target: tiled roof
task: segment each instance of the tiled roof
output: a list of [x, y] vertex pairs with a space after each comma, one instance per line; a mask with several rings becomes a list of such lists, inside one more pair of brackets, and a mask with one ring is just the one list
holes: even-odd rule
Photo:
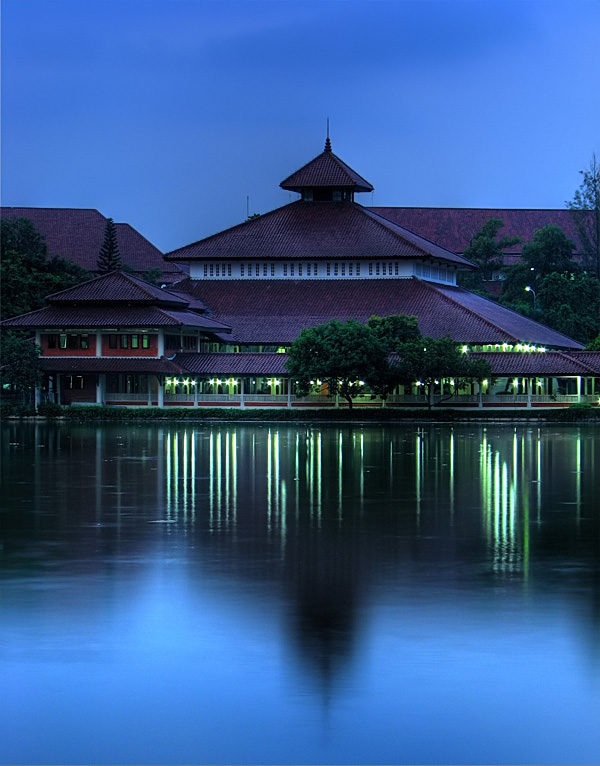
[[462, 288], [443, 286], [413, 278], [408, 279], [354, 280], [225, 280], [185, 281], [185, 289], [200, 298], [212, 311], [211, 316], [233, 328], [231, 341], [254, 344], [291, 343], [304, 328], [336, 318], [342, 321], [352, 318], [365, 323], [372, 315], [408, 314], [418, 316], [421, 331], [425, 336], [440, 337], [448, 334], [458, 342], [474, 344], [503, 343], [524, 343], [542, 345], [546, 347], [580, 349], [581, 344], [536, 322]]
[[120, 303], [124, 302], [135, 303], [158, 304], [165, 306], [176, 306], [184, 308], [188, 306], [189, 302], [179, 295], [157, 287], [139, 278], [121, 271], [114, 271], [83, 283], [48, 296], [47, 300], [52, 304], [65, 303], [90, 303], [101, 302]]
[[166, 259], [183, 261], [215, 259], [239, 260], [254, 259], [312, 259], [323, 260], [327, 259], [428, 258], [442, 259], [460, 268], [471, 267], [471, 262], [391, 222], [356, 203], [346, 202], [311, 202], [297, 201], [234, 227], [173, 251], [165, 255]]
[[[107, 219], [96, 209], [17, 207], [4, 207], [0, 209], [1, 218], [28, 218], [45, 238], [49, 257], [58, 256], [69, 260], [90, 271], [96, 271], [98, 256], [103, 243]], [[164, 281], [171, 281], [180, 277], [182, 272], [174, 264], [165, 262], [161, 251], [127, 223], [116, 223], [117, 241], [121, 257], [124, 263], [139, 273], [160, 268]]]
[[535, 231], [551, 224], [559, 226], [569, 238], [575, 242], [577, 248], [580, 252], [581, 246], [573, 214], [567, 209], [513, 209], [467, 208], [393, 207], [370, 207], [372, 211], [426, 238], [455, 253], [463, 253], [472, 239], [487, 221], [493, 218], [499, 218], [505, 223], [498, 236], [519, 236], [523, 241], [508, 248], [504, 251], [506, 255], [520, 256], [524, 243], [532, 241]]
[[538, 376], [551, 375], [575, 375], [588, 376], [593, 374], [593, 370], [577, 358], [579, 354], [555, 352], [491, 352], [487, 353], [474, 353], [469, 356], [485, 359], [490, 365], [493, 374], [501, 376], [508, 375]]
[[172, 361], [164, 358], [158, 359], [154, 358], [92, 357], [41, 357], [42, 366], [48, 372], [65, 372], [73, 374], [82, 373], [99, 373], [122, 372], [133, 374], [155, 373], [160, 374], [179, 374], [183, 372], [182, 368]]
[[295, 191], [299, 191], [303, 188], [328, 187], [345, 188], [360, 192], [373, 191], [373, 186], [333, 153], [328, 139], [325, 151], [286, 178], [280, 185], [283, 189]]
[[192, 327], [210, 332], [228, 333], [229, 326], [219, 321], [197, 313], [182, 311], [173, 311], [154, 306], [88, 306], [52, 305], [45, 308], [1, 321], [0, 326], [7, 328], [81, 328], [98, 329], [123, 327], [134, 328], [173, 327]]
[[189, 353], [177, 354], [174, 361], [187, 372], [195, 374], [238, 375], [244, 374], [259, 375], [286, 375], [285, 363], [288, 355], [280, 353], [241, 353], [209, 353], [195, 354]]
[[600, 375], [600, 351], [582, 351], [569, 353], [574, 359], [590, 368], [592, 370], [598, 375]]

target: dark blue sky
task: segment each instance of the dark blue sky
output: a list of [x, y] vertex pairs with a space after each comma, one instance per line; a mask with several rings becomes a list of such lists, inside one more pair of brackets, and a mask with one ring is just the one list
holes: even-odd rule
[[164, 251], [172, 249], [244, 220], [249, 195], [251, 212], [265, 212], [296, 197], [279, 189], [278, 182], [323, 150], [328, 115], [334, 152], [376, 186], [374, 194], [357, 197], [365, 205], [560, 207], [571, 197], [593, 152], [600, 153], [600, 3], [596, 0], [515, 0], [315, 1], [96, 0], [2, 0], [2, 204], [9, 205], [95, 208], [118, 221], [129, 222]]

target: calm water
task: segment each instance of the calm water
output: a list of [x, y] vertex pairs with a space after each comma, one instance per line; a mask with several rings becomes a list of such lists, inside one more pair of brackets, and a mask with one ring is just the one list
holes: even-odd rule
[[600, 430], [588, 427], [491, 426], [442, 427], [148, 426], [12, 425], [2, 427], [0, 590], [0, 763], [600, 763], [600, 491], [594, 469], [600, 461]]

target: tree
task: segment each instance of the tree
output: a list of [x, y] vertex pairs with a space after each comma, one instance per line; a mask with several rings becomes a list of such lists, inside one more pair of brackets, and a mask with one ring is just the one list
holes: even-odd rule
[[596, 351], [600, 351], [600, 334], [585, 346], [586, 350]]
[[58, 257], [48, 259], [46, 245], [44, 239], [30, 220], [22, 218], [3, 219], [0, 223], [0, 233], [2, 256], [0, 263], [0, 280], [2, 288], [2, 298], [0, 315], [2, 319], [29, 312], [44, 306], [46, 296], [90, 279], [91, 275], [74, 263]]
[[520, 238], [516, 236], [509, 237], [507, 236], [497, 239], [500, 230], [504, 225], [503, 219], [493, 218], [487, 221], [472, 239], [463, 256], [477, 265], [479, 269], [475, 272], [461, 272], [458, 276], [458, 281], [461, 286], [476, 290], [482, 290], [485, 282], [492, 280], [497, 272], [502, 271], [504, 260], [504, 249], [520, 242]]
[[347, 400], [350, 409], [354, 398], [364, 392], [365, 385], [388, 367], [387, 352], [383, 345], [374, 335], [370, 328], [352, 319], [342, 322], [334, 319], [329, 322], [304, 329], [289, 348], [286, 366], [291, 376], [296, 382], [297, 391], [304, 396], [319, 384], [315, 381], [320, 380], [326, 385], [330, 396], [338, 394]]
[[2, 338], [0, 353], [0, 384], [2, 389], [7, 388], [14, 393], [19, 394], [24, 402], [29, 397], [33, 389], [40, 383], [42, 375], [41, 365], [39, 360], [42, 352], [41, 347], [22, 335], [12, 332], [4, 332]]
[[583, 267], [592, 271], [600, 278], [600, 166], [594, 153], [589, 166], [586, 170], [579, 171], [583, 179], [572, 200], [565, 203], [567, 208], [571, 209], [583, 250]]
[[491, 377], [491, 369], [487, 361], [478, 358], [472, 359], [458, 348], [455, 341], [448, 336], [437, 339], [426, 337], [410, 341], [402, 345], [399, 353], [400, 357], [396, 365], [398, 380], [405, 385], [416, 382], [423, 387], [426, 394], [429, 407], [433, 405], [434, 391], [443, 379], [449, 379], [447, 394], [439, 403], [448, 400], [468, 384]]
[[106, 224], [103, 244], [101, 248], [97, 261], [97, 268], [100, 273], [104, 274], [119, 270], [123, 267], [117, 241], [116, 227], [112, 218], [108, 218]]
[[532, 302], [526, 299], [525, 287], [529, 286], [533, 288], [536, 295], [546, 277], [553, 273], [577, 273], [580, 269], [573, 259], [575, 244], [567, 238], [562, 229], [555, 225], [551, 224], [536, 230], [532, 241], [524, 245], [523, 249], [522, 262], [506, 269], [501, 295], [502, 302], [523, 313], [534, 315]]
[[545, 323], [557, 330], [585, 344], [594, 339], [600, 332], [600, 280], [593, 275], [583, 272], [575, 274], [565, 274], [553, 273], [544, 278], [536, 296], [542, 307]]
[[390, 315], [383, 317], [375, 315], [371, 316], [367, 324], [372, 331], [374, 335], [384, 346], [390, 353], [398, 350], [399, 345], [408, 341], [420, 338], [421, 334], [416, 316], [401, 315]]

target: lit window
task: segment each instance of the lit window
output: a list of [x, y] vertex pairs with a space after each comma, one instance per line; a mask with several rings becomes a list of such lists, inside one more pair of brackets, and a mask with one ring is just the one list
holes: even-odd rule
[[139, 347], [139, 335], [135, 334], [131, 336], [131, 348], [134, 349], [138, 349]]
[[123, 349], [127, 349], [128, 347], [128, 336], [124, 334], [120, 336], [120, 348]]
[[142, 335], [142, 348], [147, 349], [149, 348], [149, 336], [147, 335]]
[[85, 350], [89, 348], [89, 336], [86, 334], [84, 334], [80, 336], [80, 348]]
[[62, 350], [67, 348], [67, 335], [65, 334], [60, 334], [59, 339], [59, 346]]

